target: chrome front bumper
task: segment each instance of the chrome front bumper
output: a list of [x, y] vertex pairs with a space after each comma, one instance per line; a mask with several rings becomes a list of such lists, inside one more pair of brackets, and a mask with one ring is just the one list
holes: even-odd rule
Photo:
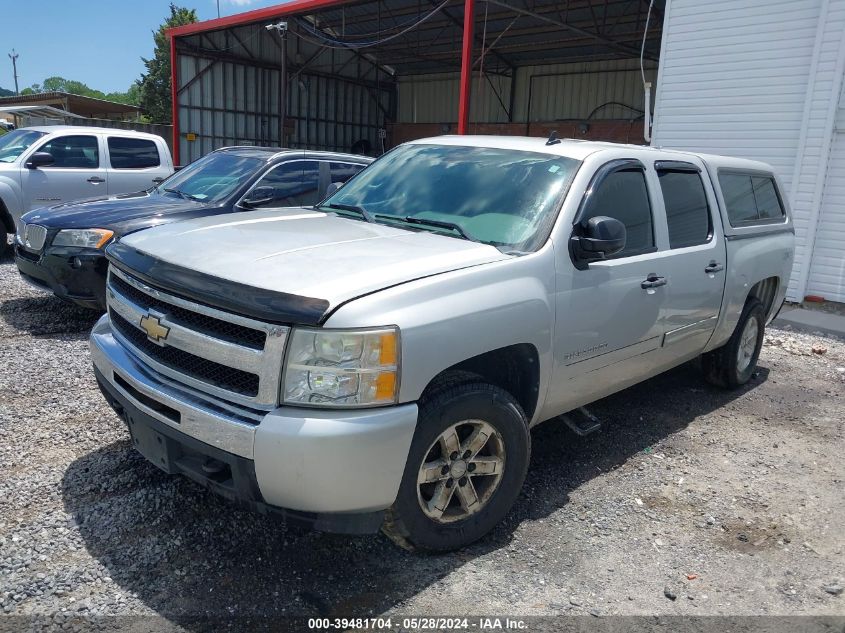
[[227, 453], [253, 461], [256, 480], [263, 502], [271, 506], [304, 512], [323, 513], [371, 512], [386, 509], [395, 500], [416, 426], [418, 410], [415, 403], [379, 409], [343, 410], [325, 410], [281, 407], [269, 412], [249, 409], [210, 397], [154, 372], [129, 353], [112, 335], [107, 315], [97, 322], [91, 333], [90, 348], [95, 367], [114, 392], [141, 412], [173, 430]]

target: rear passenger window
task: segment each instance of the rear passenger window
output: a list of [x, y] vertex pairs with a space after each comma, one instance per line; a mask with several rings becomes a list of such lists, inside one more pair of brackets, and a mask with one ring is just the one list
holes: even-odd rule
[[720, 173], [719, 180], [729, 219], [732, 226], [739, 226], [780, 219], [785, 215], [777, 194], [773, 179], [769, 177], [744, 174]]
[[665, 204], [669, 235], [670, 248], [675, 249], [703, 244], [709, 241], [711, 234], [711, 218], [704, 186], [699, 173], [695, 171], [657, 171]]
[[342, 163], [330, 162], [331, 183], [344, 183], [363, 169], [364, 165], [348, 163]]
[[611, 258], [625, 257], [652, 251], [655, 246], [653, 231], [652, 213], [644, 173], [639, 169], [617, 171], [612, 173], [605, 178], [591, 195], [581, 219], [583, 221], [598, 216], [608, 216], [619, 220], [625, 225], [627, 233], [625, 249]]
[[146, 139], [119, 137], [108, 137], [108, 144], [111, 167], [115, 169], [139, 169], [156, 167], [160, 165], [160, 159], [158, 150], [154, 141]]

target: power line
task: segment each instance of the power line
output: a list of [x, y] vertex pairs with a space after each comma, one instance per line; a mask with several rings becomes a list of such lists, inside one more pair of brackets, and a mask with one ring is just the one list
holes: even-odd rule
[[312, 38], [316, 38], [319, 42], [315, 42], [302, 34], [292, 31], [297, 37], [318, 45], [330, 48], [338, 48], [357, 49], [377, 46], [388, 42], [401, 36], [423, 24], [440, 11], [446, 6], [450, 0], [445, 0], [417, 21], [404, 28], [398, 32], [379, 40], [364, 42], [356, 42], [344, 41], [330, 37], [325, 33], [304, 20], [297, 20], [298, 24], [304, 28]]

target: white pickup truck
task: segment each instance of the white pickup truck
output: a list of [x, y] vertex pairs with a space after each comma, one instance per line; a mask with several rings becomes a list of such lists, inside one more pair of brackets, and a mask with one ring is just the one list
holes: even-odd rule
[[169, 149], [163, 139], [156, 135], [120, 129], [64, 126], [23, 127], [0, 137], [0, 253], [7, 247], [6, 233], [14, 234], [21, 215], [33, 209], [81, 199], [142, 191], [157, 185], [173, 173], [174, 169]]
[[582, 434], [594, 426], [583, 406], [688, 361], [700, 359], [708, 381], [732, 389], [748, 382], [754, 371], [766, 326], [782, 304], [795, 252], [793, 227], [781, 189], [769, 166], [759, 162], [642, 147], [555, 139], [468, 136], [427, 139], [402, 145], [372, 164], [317, 207], [190, 220], [135, 233], [109, 246], [108, 312], [91, 331], [91, 351], [97, 379], [107, 400], [127, 423], [136, 448], [168, 473], [181, 473], [246, 506], [332, 531], [365, 532], [380, 529], [402, 544], [437, 550], [458, 548], [484, 535], [505, 516], [519, 494], [529, 463], [531, 426], [560, 417]]

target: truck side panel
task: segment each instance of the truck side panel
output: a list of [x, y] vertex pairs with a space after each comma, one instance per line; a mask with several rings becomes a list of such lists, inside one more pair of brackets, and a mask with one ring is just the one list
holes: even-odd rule
[[755, 284], [769, 278], [777, 277], [777, 291], [767, 314], [767, 320], [771, 320], [784, 299], [791, 270], [794, 252], [794, 236], [791, 228], [781, 227], [765, 233], [727, 237], [727, 281], [722, 308], [717, 326], [705, 351], [709, 351], [722, 345], [729, 339], [735, 328], [746, 300]]
[[539, 400], [534, 418], [541, 409], [551, 373], [551, 343], [554, 326], [554, 307], [548, 300], [553, 296], [555, 261], [551, 244], [534, 254], [429, 277], [365, 296], [341, 306], [324, 324], [330, 328], [373, 327], [373, 315], [379, 315], [380, 325], [399, 325], [401, 334], [401, 356], [409, 361], [403, 364], [399, 399], [401, 403], [417, 401], [427, 386], [438, 374], [457, 364], [490, 351], [520, 344], [530, 344], [536, 349], [540, 366]]

